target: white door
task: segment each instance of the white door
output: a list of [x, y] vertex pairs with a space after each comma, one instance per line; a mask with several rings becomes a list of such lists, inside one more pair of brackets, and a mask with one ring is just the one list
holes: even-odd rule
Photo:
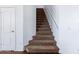
[[4, 7], [6, 8], [0, 8], [0, 29], [1, 27], [0, 32], [0, 50], [15, 50], [15, 8], [8, 8]]

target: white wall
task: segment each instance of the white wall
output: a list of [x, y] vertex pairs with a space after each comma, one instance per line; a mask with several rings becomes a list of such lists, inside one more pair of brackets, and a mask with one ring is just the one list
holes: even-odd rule
[[[55, 33], [53, 33], [57, 42], [57, 44], [60, 50], [60, 53], [79, 53], [79, 46], [78, 48], [79, 42], [79, 6], [46, 6], [45, 8], [45, 12], [47, 12], [48, 10], [47, 16], [49, 23], [53, 24], [49, 26], [51, 26], [51, 30], [53, 27], [53, 32]], [[56, 28], [54, 23], [53, 22], [53, 17], [58, 27], [58, 29]], [[52, 16], [52, 18], [51, 18], [49, 13], [51, 12]]]
[[44, 8], [44, 5], [36, 5], [36, 8]]
[[[79, 53], [79, 49], [78, 44], [79, 46], [79, 25], [78, 27], [79, 23], [79, 6], [59, 6], [59, 9], [60, 13], [59, 11], [60, 15], [60, 27], [59, 28], [60, 32], [58, 33], [61, 33], [60, 36], [59, 40], [60, 39], [61, 39], [60, 42], [62, 42], [62, 47], [61, 48], [64, 48], [60, 51], [63, 53]], [[65, 47], [63, 47], [63, 46], [64, 46]]]
[[[50, 6], [45, 6], [44, 10], [48, 19], [49, 24], [52, 32], [53, 32], [54, 36], [58, 36], [58, 22], [59, 24], [58, 15], [58, 9], [57, 11], [56, 6], [52, 6], [48, 5]], [[57, 37], [54, 38], [57, 39]]]
[[31, 40], [32, 40], [32, 36], [35, 36], [36, 34], [36, 7], [32, 5], [27, 5], [26, 7], [26, 5], [23, 7], [24, 11], [23, 9], [24, 13], [23, 11], [24, 15], [24, 20], [23, 24], [24, 22], [23, 26], [24, 24], [23, 30], [24, 28], [24, 33], [23, 31], [24, 34], [23, 35], [24, 39], [23, 37], [24, 41], [24, 46], [28, 44], [30, 39]]
[[19, 7], [19, 5], [14, 7], [16, 7], [16, 51], [23, 51], [23, 6], [20, 5]]

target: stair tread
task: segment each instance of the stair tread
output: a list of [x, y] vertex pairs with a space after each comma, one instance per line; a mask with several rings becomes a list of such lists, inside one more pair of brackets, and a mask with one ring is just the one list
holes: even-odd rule
[[56, 46], [49, 46], [45, 45], [47, 46], [43, 45], [29, 45], [28, 48], [37, 49], [35, 48], [40, 49], [56, 49], [58, 47]]
[[39, 26], [48, 26], [50, 25], [46, 25], [42, 24], [44, 25], [36, 25]]
[[51, 35], [51, 33], [36, 33], [36, 35]]
[[48, 28], [37, 28], [40, 29], [50, 29]]
[[31, 45], [56, 45], [56, 41], [52, 39], [51, 40], [47, 39], [49, 40], [40, 40], [34, 39], [36, 40], [30, 40], [29, 43]]
[[38, 36], [34, 37], [34, 41], [35, 39], [40, 40], [53, 40], [54, 39], [53, 35], [52, 37], [36, 37]]
[[48, 28], [46, 27], [51, 28], [48, 26], [36, 26], [38, 29], [38, 27], [43, 28]]
[[42, 35], [38, 34], [40, 35], [35, 35], [40, 38], [41, 37], [51, 37], [52, 38], [54, 36], [50, 35]]
[[47, 33], [49, 32], [45, 33], [41, 33], [39, 32], [35, 34], [38, 35], [51, 35], [53, 33]]
[[51, 33], [51, 31], [37, 31], [38, 34], [39, 32], [42, 33]]
[[31, 42], [35, 42], [42, 43], [48, 43], [57, 42], [54, 40], [31, 40]]
[[59, 47], [55, 46], [50, 45], [52, 46], [48, 45], [50, 46], [44, 45], [28, 45], [28, 49], [29, 47], [32, 51], [32, 49], [38, 50], [36, 49], [41, 50], [58, 50], [58, 48]]

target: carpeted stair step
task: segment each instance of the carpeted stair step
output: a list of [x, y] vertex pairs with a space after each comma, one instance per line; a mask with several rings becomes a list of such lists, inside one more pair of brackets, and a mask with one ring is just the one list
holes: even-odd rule
[[48, 21], [40, 20], [42, 21], [37, 21], [37, 23], [40, 22], [46, 22]]
[[44, 35], [51, 35], [53, 34], [49, 31], [44, 31], [46, 30], [42, 31], [38, 31], [37, 34]]
[[34, 45], [56, 45], [56, 41], [54, 40], [31, 40], [30, 39], [29, 44]]
[[[47, 23], [49, 22], [45, 21], [42, 23]], [[37, 23], [41, 23], [41, 22], [37, 22]]]
[[46, 33], [48, 32], [42, 33], [38, 32], [35, 34], [40, 35], [51, 35], [53, 33]]
[[54, 40], [54, 36], [50, 37], [43, 37], [33, 36], [33, 39], [42, 40]]
[[42, 22], [44, 23], [40, 22], [37, 22], [37, 24], [41, 24], [42, 23], [44, 25], [48, 24], [48, 22]]
[[37, 25], [37, 27], [49, 27], [49, 25]]
[[50, 46], [44, 45], [28, 45], [26, 49], [28, 53], [58, 53], [59, 49], [57, 46], [48, 45]]
[[46, 30], [48, 30], [46, 31], [50, 30], [50, 28], [38, 28], [39, 31], [44, 30], [42, 31]]
[[48, 26], [35, 26], [38, 28], [48, 28], [46, 27], [51, 28]]
[[42, 28], [40, 27], [35, 30], [42, 31], [49, 31], [52, 30], [48, 28], [50, 27], [45, 27], [47, 28], [43, 27]]
[[35, 21], [43, 21], [41, 20], [47, 21], [45, 17], [40, 17], [42, 16], [36, 18], [37, 20]]
[[37, 34], [39, 35], [35, 35], [40, 38], [40, 37], [44, 37], [49, 38], [53, 36], [51, 35], [43, 35]]

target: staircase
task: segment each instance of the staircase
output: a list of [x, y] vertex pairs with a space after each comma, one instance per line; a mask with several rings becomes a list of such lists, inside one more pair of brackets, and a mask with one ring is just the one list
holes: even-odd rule
[[59, 50], [59, 49], [56, 45], [56, 41], [55, 41], [53, 36], [52, 35], [52, 31], [51, 33], [50, 27], [47, 20], [43, 9], [41, 8], [37, 8], [36, 11], [37, 15], [36, 13], [37, 16], [36, 19], [37, 17], [36, 21], [37, 25], [36, 23], [36, 36], [33, 37], [33, 40], [29, 41], [29, 45], [26, 46], [26, 49], [27, 53], [42, 53], [40, 54], [44, 53], [48, 53], [57, 54]]

